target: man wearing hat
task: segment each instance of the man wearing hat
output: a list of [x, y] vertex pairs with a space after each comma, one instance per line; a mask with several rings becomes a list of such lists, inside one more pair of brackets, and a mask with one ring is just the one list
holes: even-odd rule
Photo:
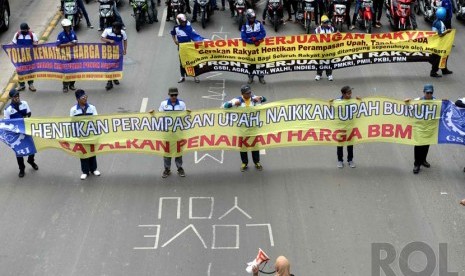
[[[31, 111], [26, 101], [21, 101], [19, 92], [14, 88], [12, 88], [9, 93], [9, 98], [10, 96], [11, 101], [10, 105], [4, 110], [4, 119], [9, 119], [26, 118], [31, 117]], [[24, 158], [21, 156], [17, 156], [17, 162], [19, 167], [19, 171], [20, 171], [18, 175], [21, 179], [25, 174], [25, 169]], [[34, 159], [36, 155], [32, 154], [28, 156], [27, 163], [29, 163], [34, 170], [38, 170], [39, 169]]]
[[[331, 26], [331, 22], [328, 16], [324, 15], [322, 16], [321, 17], [321, 25], [316, 28], [315, 31], [316, 34], [328, 34], [336, 32], [335, 31], [335, 27]], [[333, 81], [332, 70], [333, 69], [325, 69], [326, 75], [328, 79], [328, 81]], [[323, 71], [322, 69], [318, 69], [315, 78], [316, 81], [318, 81], [322, 78]]]
[[[20, 27], [20, 31], [16, 32], [12, 40], [12, 43], [19, 46], [24, 47], [30, 47], [38, 45], [38, 38], [36, 34], [34, 32], [30, 31], [30, 29], [27, 23], [21, 23]], [[31, 91], [35, 93], [36, 89], [33, 84], [35, 80], [28, 80], [28, 84], [30, 92]], [[19, 82], [19, 86], [16, 89], [19, 91], [23, 91], [25, 88], [25, 82]]]
[[[169, 98], [161, 102], [159, 109], [159, 112], [183, 111], [191, 112], [186, 107], [186, 105], [184, 101], [178, 98], [179, 93], [177, 87], [171, 87], [168, 92]], [[162, 178], [168, 177], [171, 173], [171, 162], [172, 158], [170, 157], [164, 156], [164, 170], [162, 174]], [[179, 157], [175, 157], [175, 163], [177, 167], [178, 171], [178, 175], [185, 178], [185, 172], [182, 166], [183, 164], [182, 156], [177, 156]], [[155, 111], [150, 109], [149, 113], [153, 113]]]
[[[63, 31], [59, 33], [57, 37], [56, 46], [59, 48], [71, 47], [78, 44], [78, 40], [76, 33], [72, 30], [72, 24], [70, 20], [66, 18], [61, 21], [62, 28], [63, 26]], [[66, 93], [70, 90], [67, 89], [76, 90], [75, 85], [75, 81], [63, 81], [63, 92]]]
[[[89, 116], [98, 115], [96, 108], [91, 104], [87, 102], [88, 97], [84, 90], [78, 88], [75, 93], [77, 104], [70, 108], [70, 116]], [[96, 155], [88, 158], [82, 158], [80, 159], [82, 175], [81, 173], [81, 180], [85, 180], [91, 173], [96, 176], [100, 176], [101, 174], [97, 169], [97, 164]]]
[[[354, 89], [349, 86], [344, 86], [340, 89], [342, 94], [340, 98], [336, 99], [335, 100], [339, 100], [344, 101], [352, 99], [352, 90]], [[349, 167], [353, 168], [357, 168], [353, 160], [353, 145], [348, 145], [347, 148], [347, 160]], [[337, 167], [341, 169], [344, 167], [343, 158], [343, 146], [337, 146], [337, 156], [338, 160]], [[361, 97], [356, 96], [356, 100], [361, 100]], [[330, 99], [331, 104], [334, 100], [335, 99]]]
[[[252, 94], [251, 87], [247, 84], [241, 86], [241, 92], [242, 96], [237, 97], [223, 104], [223, 108], [242, 107], [248, 107], [257, 106], [264, 102], [268, 100], [263, 96], [257, 96]], [[242, 164], [240, 169], [242, 173], [248, 169], [248, 156], [247, 151], [241, 151], [240, 153]], [[257, 170], [261, 171], [263, 168], [260, 162], [260, 158], [259, 151], [252, 151], [252, 158], [254, 163]]]
[[[418, 174], [421, 166], [428, 168], [430, 167], [430, 163], [426, 160], [429, 149], [429, 145], [421, 145], [419, 146], [414, 146], [414, 165], [413, 172], [414, 174]], [[437, 99], [433, 96], [434, 88], [432, 84], [425, 84], [423, 89], [424, 95], [423, 97], [419, 97], [414, 99], [415, 100], [432, 100]], [[408, 103], [412, 100], [410, 99], [406, 99], [405, 102]]]

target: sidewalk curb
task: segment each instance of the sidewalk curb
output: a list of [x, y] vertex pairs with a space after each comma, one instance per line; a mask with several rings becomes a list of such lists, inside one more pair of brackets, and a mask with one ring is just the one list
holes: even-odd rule
[[[39, 37], [39, 44], [43, 44], [43, 43], [47, 42], [48, 39], [50, 35], [58, 24], [60, 19], [62, 15], [61, 11], [58, 10], [49, 22], [48, 25]], [[9, 95], [8, 95], [11, 88], [15, 87], [15, 86], [17, 82], [17, 76], [16, 69], [12, 74], [6, 87], [3, 89], [2, 94], [0, 97], [0, 113], [3, 113], [3, 110], [5, 106], [9, 99]], [[47, 39], [42, 39], [45, 37]]]

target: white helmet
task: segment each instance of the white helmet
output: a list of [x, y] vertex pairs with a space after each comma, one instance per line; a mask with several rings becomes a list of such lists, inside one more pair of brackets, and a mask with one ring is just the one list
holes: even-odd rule
[[185, 14], [178, 14], [176, 18], [177, 25], [178, 23], [180, 26], [181, 22], [187, 22], [187, 18]]
[[256, 15], [253, 9], [247, 9], [246, 14], [246, 18], [248, 19], [255, 18], [256, 16]]
[[64, 27], [68, 27], [72, 25], [72, 22], [68, 19], [64, 18], [66, 19], [64, 19], [61, 21], [61, 25]]

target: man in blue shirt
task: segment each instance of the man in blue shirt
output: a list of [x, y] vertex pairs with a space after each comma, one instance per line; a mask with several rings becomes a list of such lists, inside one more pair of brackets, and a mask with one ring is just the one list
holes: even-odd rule
[[[12, 40], [12, 43], [19, 46], [26, 47], [32, 47], [38, 45], [38, 38], [36, 34], [34, 32], [30, 31], [30, 29], [27, 23], [21, 23], [19, 32], [16, 32]], [[28, 80], [28, 84], [30, 92], [34, 92], [37, 90], [36, 89], [33, 84], [35, 80]], [[17, 88], [18, 91], [21, 91], [25, 89], [25, 82], [19, 82], [19, 86]]]
[[[447, 29], [447, 28], [443, 21], [445, 20], [447, 16], [447, 12], [445, 8], [441, 7], [437, 9], [436, 14], [436, 19], [433, 23], [432, 28], [433, 31], [437, 32], [440, 37], [441, 37], [451, 32], [451, 29]], [[432, 65], [430, 76], [436, 78], [443, 77], [436, 72], [439, 70], [439, 66], [441, 58], [440, 56], [435, 54], [431, 54], [430, 62]], [[442, 75], [452, 74], [453, 72], [448, 69], [447, 66], [447, 59], [449, 58], [446, 58], [445, 66], [446, 67], [442, 69]]]
[[[263, 25], [260, 21], [256, 20], [256, 15], [253, 9], [247, 9], [246, 14], [247, 21], [242, 27], [241, 32], [241, 36], [242, 40], [248, 44], [253, 44], [258, 47], [266, 36], [266, 32]], [[260, 83], [265, 84], [264, 75], [259, 73], [258, 77]], [[254, 75], [249, 72], [248, 79], [248, 84], [251, 84], [253, 81]]]
[[[114, 22], [111, 28], [108, 28], [102, 33], [101, 38], [102, 41], [108, 44], [122, 43], [123, 51], [123, 55], [126, 55], [127, 49], [127, 36], [124, 30], [122, 30], [123, 25], [119, 22]], [[119, 80], [113, 80], [112, 84], [112, 80], [108, 80], [106, 87], [105, 86], [106, 90], [109, 90], [113, 88], [113, 83], [116, 85], [120, 84]]]
[[[68, 47], [76, 45], [78, 42], [77, 36], [71, 27], [71, 21], [68, 19], [63, 19], [61, 22], [62, 28], [63, 26], [63, 31], [58, 34], [57, 41], [56, 43], [58, 48]], [[68, 89], [75, 90], [75, 81], [68, 81], [70, 82], [63, 81], [63, 92], [66, 93], [68, 92]]]
[[[176, 20], [178, 25], [174, 26], [171, 32], [172, 38], [174, 42], [179, 48], [179, 44], [182, 43], [194, 41], [201, 41], [205, 39], [192, 28], [191, 23], [187, 21], [187, 17], [183, 14], [178, 14]], [[177, 83], [181, 83], [185, 81], [186, 71], [180, 62], [180, 69], [181, 77]], [[200, 81], [198, 77], [194, 77], [194, 82], [199, 83]]]

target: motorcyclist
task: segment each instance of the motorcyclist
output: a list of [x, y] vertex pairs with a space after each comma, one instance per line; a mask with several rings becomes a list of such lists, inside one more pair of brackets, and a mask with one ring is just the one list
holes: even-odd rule
[[[111, 44], [120, 43], [122, 42], [123, 52], [122, 50], [123, 55], [126, 55], [127, 51], [127, 36], [124, 30], [122, 30], [122, 24], [119, 22], [114, 22], [111, 28], [109, 28], [105, 29], [101, 36], [101, 41], [107, 44]], [[119, 80], [115, 79], [116, 80], [108, 80], [106, 86], [106, 90], [109, 90], [113, 88], [113, 84], [118, 85], [120, 84]]]
[[[197, 16], [200, 10], [200, 5], [197, 0], [194, 0], [193, 15], [191, 22], [193, 22], [191, 23], [197, 22]], [[212, 12], [214, 10], [218, 10], [217, 6], [216, 5], [216, 1], [214, 1], [210, 0], [210, 4]]]
[[[433, 23], [432, 27], [432, 31], [433, 31], [437, 32], [440, 37], [441, 37], [447, 34], [447, 33], [451, 32], [451, 29], [447, 29], [443, 21], [445, 20], [447, 16], [447, 12], [445, 8], [443, 7], [439, 7], [436, 11], [436, 19]], [[439, 70], [439, 66], [441, 58], [439, 55], [433, 54], [431, 56], [430, 62], [432, 65], [430, 76], [436, 78], [443, 77], [436, 72]], [[446, 67], [442, 69], [442, 75], [446, 75], [454, 73], [448, 69], [447, 66], [447, 59], [449, 58], [446, 58], [445, 66]]]
[[[262, 15], [262, 20], [263, 18], [262, 22], [264, 26], [266, 24], [265, 21], [266, 17], [269, 4], [269, 0], [267, 0]], [[281, 18], [283, 18], [283, 13], [281, 9], [279, 16]], [[283, 21], [283, 19], [280, 20]]]
[[[241, 36], [242, 40], [248, 44], [253, 44], [258, 47], [266, 36], [266, 32], [263, 25], [260, 21], [256, 20], [256, 15], [253, 9], [247, 9], [246, 14], [247, 22], [241, 27]], [[264, 75], [259, 73], [258, 77], [261, 84], [265, 84]], [[254, 75], [249, 72], [248, 79], [248, 84], [251, 84], [253, 81]]]
[[[81, 11], [85, 18], [86, 19], [87, 27], [92, 29], [93, 28], [94, 28], [90, 21], [89, 17], [84, 4], [83, 1], [84, 0], [77, 0], [76, 2], [78, 6], [78, 7]], [[61, 11], [65, 10], [63, 8], [64, 4], [64, 0], [61, 0]]]
[[[173, 12], [171, 6], [171, 1], [169, 0], [164, 3], [167, 5], [167, 14], [166, 21], [170, 21], [171, 17], [173, 16]], [[185, 7], [186, 12], [187, 14], [191, 14], [191, 10], [190, 5], [188, 0], [178, 0], [180, 1], [180, 5]]]
[[[97, 1], [101, 4], [109, 4], [112, 6], [114, 14], [115, 14], [115, 20], [123, 25], [123, 30], [127, 29], [126, 28], [121, 16], [117, 8], [115, 0], [99, 0]], [[98, 31], [103, 31], [104, 27], [104, 20], [101, 16], [100, 18], [99, 27]]]

